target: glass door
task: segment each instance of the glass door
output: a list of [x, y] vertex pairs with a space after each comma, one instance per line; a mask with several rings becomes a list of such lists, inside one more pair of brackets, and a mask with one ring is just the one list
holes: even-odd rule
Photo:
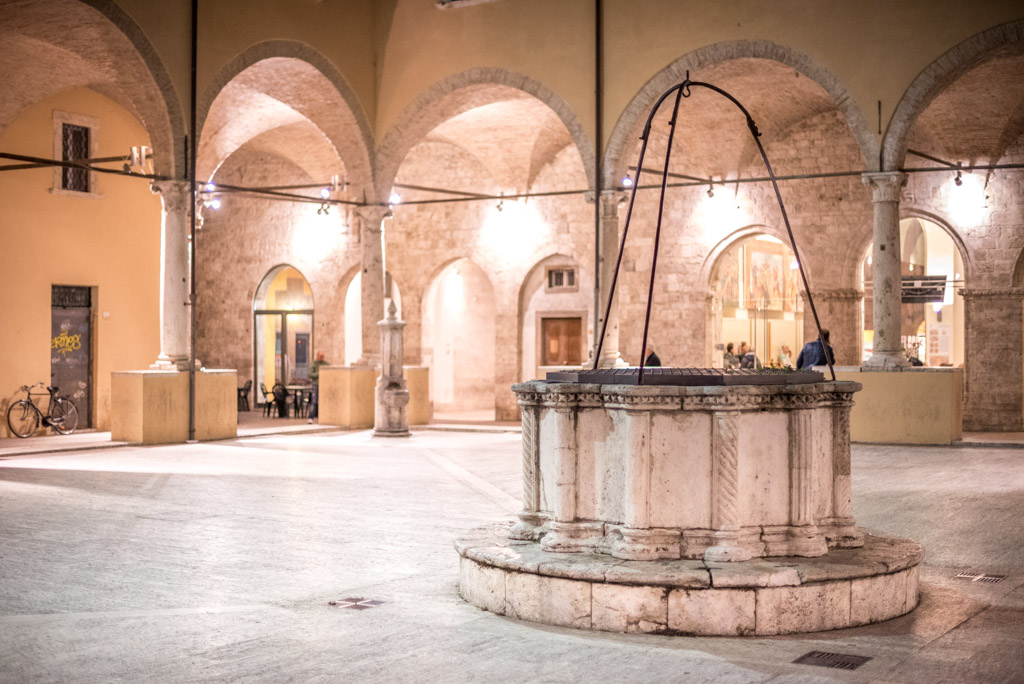
[[254, 312], [254, 362], [258, 404], [263, 404], [263, 387], [269, 392], [277, 382], [292, 387], [309, 383], [308, 377], [309, 351], [312, 343], [313, 311], [259, 311]]

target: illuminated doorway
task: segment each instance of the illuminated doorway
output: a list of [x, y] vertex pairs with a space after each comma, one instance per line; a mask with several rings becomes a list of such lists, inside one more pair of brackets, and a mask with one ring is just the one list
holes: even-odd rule
[[[901, 267], [902, 280], [901, 303], [901, 345], [911, 364], [936, 367], [961, 366], [964, 361], [964, 306], [962, 298], [955, 296], [955, 291], [963, 286], [964, 268], [961, 254], [950, 234], [935, 222], [919, 218], [907, 218], [900, 221]], [[864, 360], [870, 357], [873, 351], [872, 272], [872, 245], [868, 245], [861, 267], [862, 281], [864, 291], [862, 351]]]
[[779, 365], [784, 346], [790, 350], [789, 361], [793, 364], [802, 346], [803, 328], [803, 307], [798, 266], [791, 250], [774, 236], [759, 233], [737, 241], [718, 258], [711, 277], [713, 293], [711, 330], [712, 340], [711, 362], [713, 366], [722, 367], [724, 351], [731, 342], [737, 355], [741, 343], [746, 342], [753, 348], [758, 359], [764, 365]]
[[[311, 350], [313, 343], [313, 298], [309, 284], [299, 271], [290, 266], [282, 265], [271, 270], [260, 283], [254, 301], [254, 363], [257, 388], [271, 390], [276, 383], [292, 386], [309, 384], [308, 374]], [[257, 403], [263, 403], [262, 391], [257, 393]]]

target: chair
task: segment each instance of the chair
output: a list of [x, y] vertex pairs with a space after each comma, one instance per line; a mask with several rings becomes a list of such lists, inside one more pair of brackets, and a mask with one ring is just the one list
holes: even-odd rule
[[250, 411], [249, 396], [252, 386], [252, 379], [246, 381], [242, 387], [238, 389], [238, 411]]
[[263, 395], [264, 401], [264, 417], [269, 417], [271, 414], [271, 409], [276, 403], [275, 395], [267, 390], [264, 383], [260, 382], [260, 389]]
[[285, 418], [289, 418], [288, 402], [290, 395], [287, 389], [283, 384], [278, 382], [273, 385], [272, 392], [278, 411], [278, 417]]
[[294, 403], [295, 413], [296, 417], [307, 417], [310, 409], [312, 398], [312, 388], [295, 390]]

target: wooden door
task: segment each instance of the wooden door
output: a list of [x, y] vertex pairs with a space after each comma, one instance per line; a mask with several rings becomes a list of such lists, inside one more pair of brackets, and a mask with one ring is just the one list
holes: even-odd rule
[[582, 319], [577, 317], [571, 318], [542, 318], [542, 342], [541, 365], [548, 366], [579, 365], [582, 361]]

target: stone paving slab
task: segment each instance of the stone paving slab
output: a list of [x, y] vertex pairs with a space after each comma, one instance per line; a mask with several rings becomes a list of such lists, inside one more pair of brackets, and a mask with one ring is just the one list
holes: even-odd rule
[[[593, 632], [522, 622], [484, 612], [458, 598], [459, 557], [451, 545], [464, 531], [506, 515], [504, 505], [434, 464], [425, 449], [461, 464], [497, 487], [520, 478], [520, 436], [427, 432], [380, 449], [365, 432], [276, 435], [205, 444], [111, 449], [4, 458], [0, 467], [0, 681], [162, 681], [551, 682], [597, 681], [694, 682], [836, 681], [851, 682], [1018, 682], [1024, 663], [1019, 641], [1024, 602], [1024, 464], [1017, 450], [853, 447], [853, 501], [858, 522], [872, 530], [916, 539], [928, 549], [921, 572], [921, 602], [911, 614], [890, 621], [827, 633], [771, 637], [707, 638]], [[852, 673], [792, 663], [811, 650], [867, 655], [873, 659]], [[327, 601], [358, 595], [386, 602], [366, 611], [331, 607]], [[967, 569], [1007, 573], [1000, 583], [988, 584], [952, 579]]]

